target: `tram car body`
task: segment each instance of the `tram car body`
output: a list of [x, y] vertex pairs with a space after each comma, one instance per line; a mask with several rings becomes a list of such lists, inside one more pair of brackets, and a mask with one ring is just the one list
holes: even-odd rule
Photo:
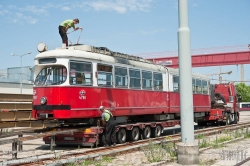
[[[68, 49], [62, 48], [57, 48], [53, 50], [41, 52], [35, 58], [33, 98], [33, 104], [32, 115], [35, 119], [58, 120], [62, 120], [69, 123], [80, 121], [86, 123], [95, 123], [97, 119], [101, 117], [101, 112], [98, 110], [101, 105], [111, 110], [118, 124], [130, 121], [165, 120], [180, 119], [180, 111], [179, 74], [178, 70], [155, 64], [151, 61], [138, 57], [111, 51], [103, 47], [95, 47], [87, 45], [72, 45]], [[209, 78], [199, 74], [193, 74], [193, 90], [194, 120], [197, 121], [205, 116], [205, 113], [210, 112]]]

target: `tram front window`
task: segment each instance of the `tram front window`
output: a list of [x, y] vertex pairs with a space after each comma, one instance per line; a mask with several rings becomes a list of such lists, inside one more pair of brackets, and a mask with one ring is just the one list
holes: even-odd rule
[[42, 69], [36, 78], [34, 84], [36, 86], [53, 85], [59, 85], [65, 82], [67, 77], [67, 69], [63, 66], [53, 66], [51, 67], [47, 67]]

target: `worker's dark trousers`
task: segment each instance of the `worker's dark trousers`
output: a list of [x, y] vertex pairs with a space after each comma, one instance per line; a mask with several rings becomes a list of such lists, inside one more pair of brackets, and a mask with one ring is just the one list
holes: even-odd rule
[[115, 125], [116, 125], [113, 117], [111, 116], [108, 122], [106, 122], [105, 129], [106, 129], [105, 138], [106, 144], [109, 145], [116, 143], [116, 130]]
[[68, 44], [68, 39], [65, 28], [66, 27], [60, 26], [59, 26], [58, 30], [59, 28], [59, 33], [62, 39], [62, 43], [65, 43], [67, 48]]

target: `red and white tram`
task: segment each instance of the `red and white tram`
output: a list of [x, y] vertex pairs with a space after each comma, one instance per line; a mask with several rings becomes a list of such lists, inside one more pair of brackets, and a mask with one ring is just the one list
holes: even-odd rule
[[[178, 70], [164, 67], [141, 58], [118, 53], [112, 52], [105, 48], [98, 48], [86, 45], [77, 45], [64, 49], [58, 49], [41, 53], [36, 56], [35, 61], [35, 78], [34, 89], [33, 116], [38, 119], [59, 119], [69, 121], [79, 119], [87, 119], [91, 121], [100, 117], [99, 106], [102, 105], [110, 109], [115, 117], [125, 117], [129, 119], [145, 118], [148, 114], [151, 120], [152, 115], [164, 115], [166, 119], [175, 119], [179, 117], [180, 109], [179, 82]], [[210, 97], [208, 93], [209, 78], [198, 74], [193, 74], [194, 110], [195, 114], [209, 111], [210, 107]]]
[[[132, 130], [132, 134], [135, 127], [137, 131], [146, 129], [154, 132], [153, 135], [158, 137], [164, 127], [173, 126], [180, 123], [180, 111], [179, 74], [178, 70], [155, 64], [151, 61], [138, 57], [111, 51], [104, 47], [95, 47], [87, 45], [72, 45], [68, 49], [62, 48], [42, 52], [35, 57], [35, 75], [32, 116], [37, 119], [56, 120], [64, 121], [64, 124], [81, 123], [95, 126], [98, 120], [101, 116], [99, 109], [101, 105], [110, 109], [118, 125], [118, 138], [121, 133], [118, 143], [124, 143], [124, 130]], [[211, 102], [209, 92], [210, 83], [208, 77], [198, 74], [193, 74], [193, 90], [194, 120], [204, 122], [211, 111]], [[131, 135], [132, 140], [136, 140], [138, 137]], [[85, 143], [81, 142], [80, 144], [87, 144], [89, 139], [85, 139]], [[63, 141], [58, 141], [58, 144], [63, 144]], [[46, 136], [45, 141], [50, 142]], [[85, 133], [84, 137], [90, 137]], [[102, 133], [101, 130], [96, 133]], [[144, 137], [150, 137], [150, 134]], [[126, 124], [130, 124], [129, 128]]]

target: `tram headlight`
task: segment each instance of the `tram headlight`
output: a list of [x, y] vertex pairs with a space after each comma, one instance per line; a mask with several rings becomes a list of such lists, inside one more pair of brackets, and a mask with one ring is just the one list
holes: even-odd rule
[[45, 103], [46, 105], [47, 101], [46, 97], [41, 97], [40, 102], [43, 106]]

